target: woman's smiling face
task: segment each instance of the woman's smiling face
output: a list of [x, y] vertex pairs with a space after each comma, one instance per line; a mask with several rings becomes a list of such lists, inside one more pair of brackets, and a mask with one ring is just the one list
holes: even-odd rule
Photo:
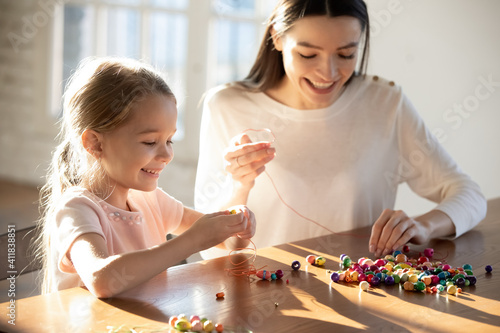
[[270, 91], [270, 95], [276, 98], [281, 102], [291, 107], [299, 109], [315, 109], [324, 108], [334, 103], [339, 96], [344, 85], [354, 73], [357, 62], [362, 29], [358, 19], [348, 16], [331, 17], [325, 16], [309, 16], [298, 20], [290, 29], [280, 36], [275, 35], [275, 30], [272, 31], [275, 48], [282, 53], [284, 68], [286, 74], [274, 92]]

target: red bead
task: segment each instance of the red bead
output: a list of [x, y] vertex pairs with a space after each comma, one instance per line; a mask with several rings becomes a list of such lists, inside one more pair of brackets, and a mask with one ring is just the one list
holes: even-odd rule
[[421, 264], [422, 264], [429, 261], [429, 259], [425, 256], [421, 256], [420, 258], [419, 256], [418, 263]]

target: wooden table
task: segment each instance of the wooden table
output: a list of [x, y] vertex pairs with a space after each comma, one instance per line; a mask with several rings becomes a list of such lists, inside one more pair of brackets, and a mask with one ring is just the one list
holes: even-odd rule
[[[500, 198], [488, 202], [488, 216], [478, 227], [454, 241], [440, 240], [427, 245], [436, 249], [435, 257], [446, 257], [446, 261], [454, 267], [470, 262], [477, 278], [477, 286], [464, 288], [464, 292], [456, 296], [444, 293], [432, 294], [405, 291], [398, 285], [377, 287], [365, 292], [360, 290], [357, 283], [332, 283], [327, 270], [338, 270], [340, 254], [345, 253], [355, 260], [363, 256], [369, 256], [367, 245], [369, 229], [365, 228], [356, 231], [361, 237], [331, 235], [258, 250], [255, 267], [267, 265], [268, 270], [281, 269], [286, 273], [282, 280], [264, 281], [246, 277], [235, 277], [224, 270], [233, 267], [226, 257], [173, 267], [143, 285], [112, 299], [97, 299], [84, 288], [74, 288], [47, 295], [16, 300], [16, 326], [8, 324], [9, 303], [1, 304], [0, 330], [30, 332], [104, 332], [122, 325], [147, 332], [162, 328], [166, 332], [171, 331], [167, 323], [170, 316], [183, 313], [189, 316], [196, 314], [224, 324], [227, 332], [316, 332], [385, 330], [399, 332], [499, 332], [500, 327]], [[323, 268], [304, 264], [307, 254], [322, 255], [328, 260]], [[302, 266], [299, 271], [292, 271], [289, 264], [294, 260], [301, 260]], [[483, 267], [493, 265], [494, 271], [488, 275]], [[225, 298], [217, 301], [215, 293], [225, 292]], [[424, 247], [412, 246], [412, 250], [421, 251]]]

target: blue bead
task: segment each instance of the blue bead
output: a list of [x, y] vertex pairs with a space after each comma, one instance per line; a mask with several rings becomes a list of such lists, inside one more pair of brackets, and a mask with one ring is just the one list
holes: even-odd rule
[[393, 254], [394, 257], [398, 256], [396, 255], [403, 253], [399, 250], [396, 250]]
[[340, 276], [338, 272], [332, 272], [331, 276], [330, 277], [333, 282], [338, 282], [340, 278]]
[[491, 270], [493, 270], [491, 265], [487, 265], [485, 268], [486, 272], [489, 273], [493, 271]]

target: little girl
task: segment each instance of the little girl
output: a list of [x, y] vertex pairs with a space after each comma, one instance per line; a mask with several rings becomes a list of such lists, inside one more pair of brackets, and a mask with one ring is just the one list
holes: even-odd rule
[[[227, 211], [204, 215], [186, 207], [157, 187], [158, 179], [163, 169], [173, 158], [172, 138], [176, 131], [177, 110], [175, 97], [161, 76], [151, 68], [139, 62], [126, 59], [101, 58], [84, 60], [71, 80], [64, 97], [64, 107], [60, 137], [61, 142], [55, 151], [46, 184], [42, 190], [44, 214], [40, 222], [41, 237], [39, 248], [44, 265], [43, 293], [84, 285], [97, 297], [110, 297], [144, 282], [194, 253], [215, 246], [231, 249], [246, 246], [255, 231], [255, 219], [253, 213], [244, 206], [235, 207], [240, 213], [232, 214]], [[167, 242], [166, 233], [173, 233], [179, 236]]]

